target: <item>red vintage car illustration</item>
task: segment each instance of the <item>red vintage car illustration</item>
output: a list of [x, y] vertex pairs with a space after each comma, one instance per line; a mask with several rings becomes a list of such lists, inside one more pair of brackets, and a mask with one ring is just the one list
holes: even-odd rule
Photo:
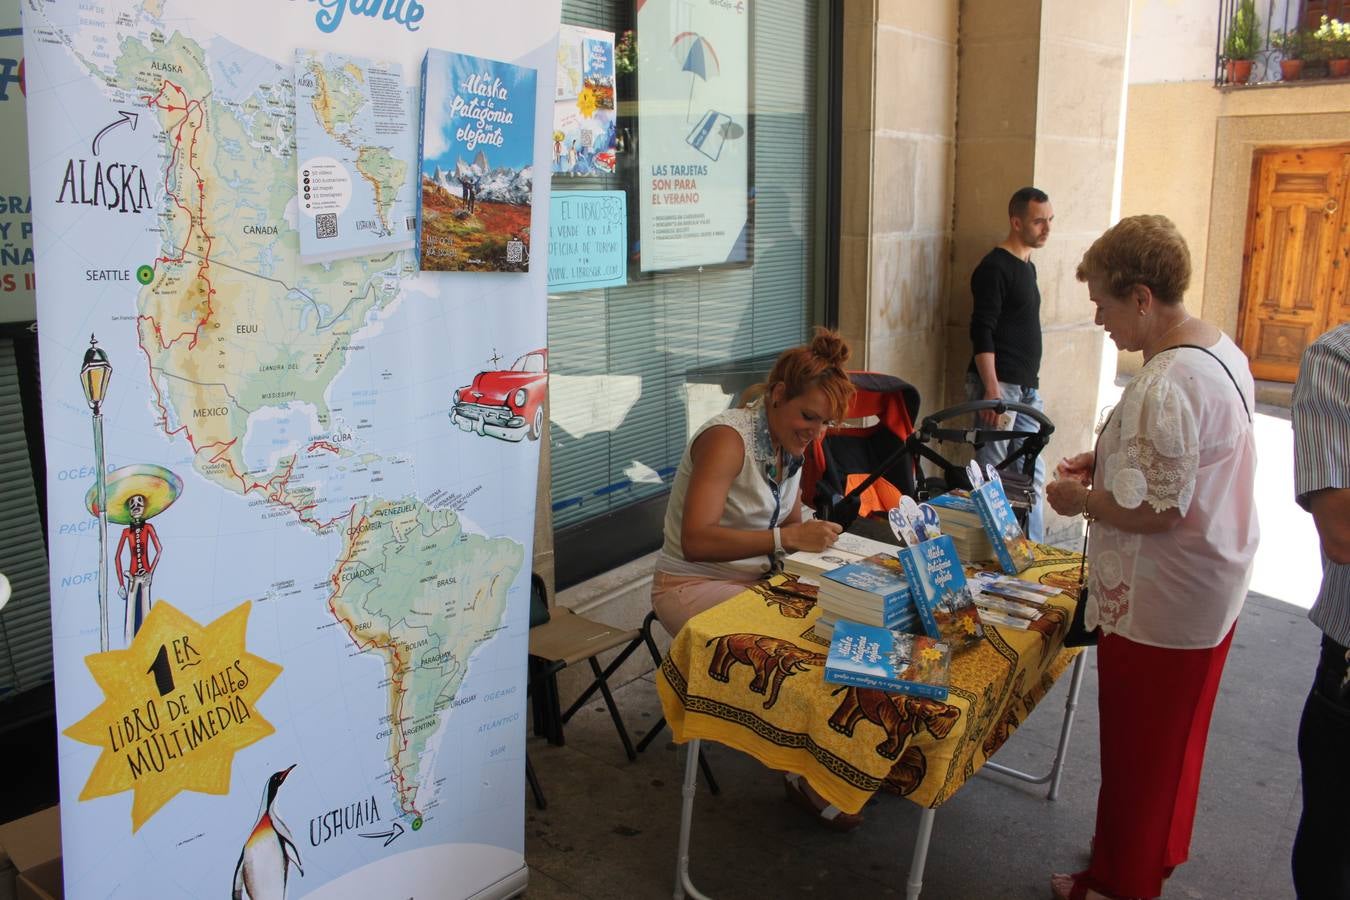
[[526, 434], [532, 440], [538, 440], [543, 428], [543, 403], [547, 386], [547, 349], [539, 349], [525, 354], [515, 361], [508, 370], [480, 371], [469, 385], [458, 389], [454, 395], [454, 405], [450, 415], [451, 420], [459, 429], [518, 443]]

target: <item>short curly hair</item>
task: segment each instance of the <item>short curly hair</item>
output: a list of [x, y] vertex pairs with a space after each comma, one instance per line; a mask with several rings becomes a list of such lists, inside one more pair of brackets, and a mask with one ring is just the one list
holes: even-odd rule
[[1077, 268], [1076, 275], [1080, 283], [1094, 277], [1103, 280], [1109, 293], [1115, 297], [1124, 297], [1136, 284], [1148, 287], [1157, 299], [1168, 304], [1179, 303], [1188, 287], [1191, 274], [1191, 260], [1186, 242], [1172, 221], [1163, 215], [1138, 215], [1123, 219], [1100, 236], [1085, 253]]

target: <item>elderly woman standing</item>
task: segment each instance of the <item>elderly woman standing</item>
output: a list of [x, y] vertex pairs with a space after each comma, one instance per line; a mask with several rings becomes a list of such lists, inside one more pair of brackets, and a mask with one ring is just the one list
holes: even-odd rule
[[1089, 522], [1089, 592], [1085, 610], [1087, 627], [1099, 627], [1101, 782], [1091, 863], [1083, 872], [1051, 877], [1055, 897], [1153, 898], [1161, 895], [1164, 880], [1188, 855], [1206, 739], [1218, 685], [1247, 588], [1259, 534], [1254, 498], [1255, 450], [1251, 416], [1255, 387], [1243, 352], [1217, 328], [1189, 314], [1182, 301], [1192, 269], [1186, 244], [1172, 222], [1159, 215], [1124, 218], [1092, 244], [1076, 271], [1096, 309], [1095, 320], [1122, 351], [1142, 351], [1144, 363], [1103, 426], [1095, 450], [1064, 461], [1047, 491], [1048, 503], [1062, 515], [1081, 515]]

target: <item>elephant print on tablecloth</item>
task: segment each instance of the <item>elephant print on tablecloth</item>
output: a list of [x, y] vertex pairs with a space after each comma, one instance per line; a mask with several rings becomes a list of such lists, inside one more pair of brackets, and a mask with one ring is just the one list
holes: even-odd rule
[[830, 727], [847, 737], [852, 737], [857, 722], [863, 718], [884, 730], [886, 737], [876, 748], [876, 752], [884, 758], [894, 760], [898, 759], [908, 738], [922, 727], [938, 739], [946, 738], [961, 715], [959, 708], [930, 699], [888, 694], [880, 690], [851, 687], [841, 688], [844, 698], [829, 720]]
[[783, 681], [790, 675], [806, 670], [808, 666], [823, 666], [826, 658], [824, 654], [801, 648], [787, 640], [751, 633], [733, 633], [709, 640], [706, 645], [717, 644], [708, 671], [709, 677], [723, 683], [729, 682], [731, 665], [738, 663], [750, 666], [755, 673], [748, 688], [754, 693], [769, 694], [762, 708], [769, 709], [776, 703]]

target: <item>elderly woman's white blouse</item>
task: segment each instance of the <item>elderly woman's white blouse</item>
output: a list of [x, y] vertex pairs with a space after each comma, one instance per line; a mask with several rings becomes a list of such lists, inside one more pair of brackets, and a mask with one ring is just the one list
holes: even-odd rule
[[1254, 385], [1245, 356], [1226, 335], [1208, 349], [1222, 360], [1237, 381], [1242, 396], [1215, 360], [1198, 349], [1177, 348], [1156, 354], [1126, 387], [1099, 438], [1093, 486], [1109, 490], [1119, 505], [1132, 509], [1146, 503], [1157, 512], [1178, 508], [1183, 518], [1173, 530], [1151, 534], [1132, 534], [1099, 522], [1092, 524], [1089, 544], [1090, 596], [1084, 622], [1149, 646], [1186, 649], [1215, 647], [1233, 626], [1246, 594], [1259, 535], [1254, 489], [1256, 461], [1254, 434], [1245, 410], [1252, 408]]

